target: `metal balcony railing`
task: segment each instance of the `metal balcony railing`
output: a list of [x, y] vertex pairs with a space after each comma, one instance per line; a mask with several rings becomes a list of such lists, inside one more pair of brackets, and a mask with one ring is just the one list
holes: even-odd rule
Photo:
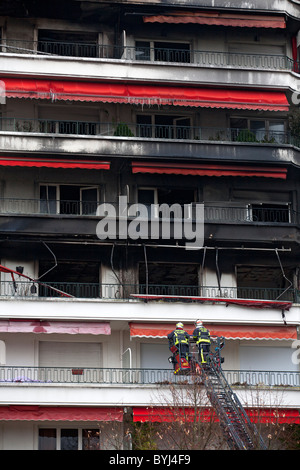
[[[171, 368], [167, 369], [116, 368], [65, 367], [58, 366], [54, 367], [14, 366], [0, 366], [0, 386], [6, 383], [20, 383], [61, 384], [77, 384], [120, 385], [132, 384], [139, 385], [149, 384], [164, 385], [183, 382], [188, 383], [193, 383], [193, 376], [176, 376]], [[300, 387], [300, 373], [292, 371], [273, 371], [223, 370], [229, 384], [233, 386], [262, 386], [262, 385], [274, 387]]]
[[193, 297], [202, 297], [214, 300], [219, 299], [243, 299], [276, 301], [277, 300], [298, 303], [300, 299], [298, 290], [294, 288], [285, 289], [275, 288], [253, 287], [227, 287], [184, 285], [124, 284], [111, 284], [67, 282], [51, 282], [41, 279], [42, 285], [32, 281], [23, 281], [15, 276], [15, 281], [0, 281], [0, 296], [12, 297], [45, 298], [61, 297], [60, 291], [76, 298], [114, 300], [123, 300], [127, 301], [133, 299], [132, 294], [183, 297], [191, 297], [191, 302]]
[[188, 64], [192, 64], [202, 67], [220, 67], [227, 68], [275, 70], [293, 71], [299, 73], [300, 68], [300, 64], [289, 57], [284, 55], [264, 54], [237, 52], [214, 51], [192, 50], [185, 46], [181, 48], [141, 46], [104, 45], [93, 42], [88, 43], [82, 42], [60, 41], [46, 41], [42, 40], [38, 41], [31, 41], [12, 39], [3, 39], [0, 46], [0, 52], [4, 53], [27, 54], [34, 54], [73, 57], [108, 59], [131, 61], [156, 62]]
[[255, 144], [263, 144], [292, 145], [300, 147], [300, 137], [291, 133], [290, 131], [256, 130], [240, 128], [203, 127], [197, 126], [171, 124], [167, 125], [132, 123], [117, 123], [103, 122], [60, 120], [39, 119], [15, 118], [0, 118], [0, 131], [5, 132], [16, 132], [42, 134], [68, 135], [104, 137], [133, 137], [141, 139], [152, 139], [184, 140], [225, 142]]
[[[211, 202], [207, 203], [203, 202], [204, 208], [204, 223], [239, 224], [270, 224], [274, 225], [281, 224], [285, 224], [298, 225], [300, 220], [299, 213], [293, 210], [289, 204], [255, 204], [249, 203], [239, 204]], [[12, 214], [13, 215], [73, 215], [82, 217], [87, 216], [96, 216], [98, 207], [102, 201], [67, 200], [61, 199], [40, 199], [0, 198], [0, 215]], [[151, 213], [151, 205], [147, 206], [148, 208], [149, 217], [175, 219], [183, 219], [188, 216], [193, 220], [196, 216], [196, 203], [192, 203], [188, 204], [188, 212], [183, 204], [173, 204], [171, 212], [169, 206], [166, 207], [162, 204], [158, 203], [153, 205], [153, 210]], [[113, 206], [117, 215], [118, 211], [117, 203], [107, 203], [109, 206]], [[127, 205], [129, 210], [130, 204]]]

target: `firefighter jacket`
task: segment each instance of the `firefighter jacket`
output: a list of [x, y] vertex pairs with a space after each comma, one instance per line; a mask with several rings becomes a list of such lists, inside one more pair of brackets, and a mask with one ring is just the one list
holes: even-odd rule
[[176, 329], [168, 335], [168, 339], [172, 341], [175, 346], [176, 346], [179, 344], [189, 344], [189, 334], [185, 331], [181, 329]]
[[201, 328], [196, 328], [193, 333], [193, 337], [196, 342], [196, 344], [203, 343], [209, 343], [210, 345], [210, 334], [209, 330], [204, 327], [199, 327]]

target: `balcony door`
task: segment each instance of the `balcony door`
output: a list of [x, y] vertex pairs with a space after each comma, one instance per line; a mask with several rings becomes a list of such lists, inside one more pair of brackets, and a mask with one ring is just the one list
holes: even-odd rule
[[188, 139], [192, 138], [191, 131], [191, 118], [187, 116], [169, 115], [157, 114], [159, 115], [140, 114], [136, 116], [137, 131], [136, 136], [147, 138], [178, 139]]
[[54, 214], [77, 215], [95, 215], [96, 213], [99, 196], [99, 192], [98, 187], [94, 186], [64, 185], [40, 185], [40, 212], [44, 214]]

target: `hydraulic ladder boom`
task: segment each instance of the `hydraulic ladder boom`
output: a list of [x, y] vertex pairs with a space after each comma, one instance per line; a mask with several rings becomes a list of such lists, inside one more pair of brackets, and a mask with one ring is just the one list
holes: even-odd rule
[[207, 362], [203, 364], [199, 358], [198, 352], [190, 355], [190, 373], [200, 373], [205, 387], [208, 398], [218, 418], [229, 447], [232, 450], [252, 450], [257, 449], [266, 450], [267, 448], [256, 427], [250, 420], [237, 396], [232, 390], [222, 370], [221, 364], [223, 360], [220, 353], [225, 344], [223, 337], [216, 337], [217, 345], [214, 352], [210, 352], [207, 357]]
[[208, 397], [220, 421], [220, 424], [225, 436], [230, 449], [235, 450], [252, 450], [257, 449], [266, 450], [266, 446], [258, 432], [256, 426], [251, 422], [237, 396], [233, 392], [225, 377], [221, 368], [213, 358], [208, 365], [199, 364], [204, 383]]

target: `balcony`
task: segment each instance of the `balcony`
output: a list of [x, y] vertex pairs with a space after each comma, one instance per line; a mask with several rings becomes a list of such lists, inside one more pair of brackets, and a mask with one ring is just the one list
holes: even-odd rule
[[300, 295], [298, 289], [292, 287], [288, 289], [281, 288], [257, 287], [230, 287], [183, 285], [129, 284], [111, 284], [67, 282], [60, 281], [56, 282], [49, 282], [43, 279], [40, 283], [36, 282], [15, 280], [9, 281], [1, 281], [0, 286], [0, 297], [30, 298], [34, 299], [38, 297], [41, 299], [61, 298], [63, 294], [68, 294], [71, 298], [84, 299], [113, 300], [132, 301], [134, 294], [163, 296], [174, 296], [174, 299], [166, 299], [166, 301], [180, 301], [180, 297], [187, 297], [185, 300], [192, 303], [197, 303], [196, 297], [203, 297], [209, 301], [210, 298], [214, 302], [219, 299], [226, 302], [227, 299], [243, 299], [269, 301], [285, 301], [298, 303], [300, 299]]
[[92, 43], [48, 43], [40, 44], [41, 51], [38, 50], [38, 43], [33, 41], [6, 40], [2, 45], [1, 52], [3, 73], [9, 73], [34, 76], [38, 78], [46, 77], [81, 78], [96, 80], [102, 79], [109, 80], [122, 78], [133, 81], [143, 80], [167, 82], [175, 84], [186, 84], [188, 73], [190, 85], [194, 84], [230, 86], [253, 86], [268, 88], [290, 89], [297, 91], [299, 65], [285, 55], [234, 53], [220, 51], [186, 51], [164, 48], [147, 49], [147, 54], [137, 47], [110, 45], [99, 45]]
[[28, 41], [13, 39], [5, 39], [0, 45], [0, 52], [14, 54], [32, 54], [52, 56], [104, 59], [112, 59], [132, 62], [133, 61], [161, 62], [165, 63], [192, 64], [198, 67], [218, 67], [243, 69], [288, 71], [299, 72], [300, 68], [300, 63], [296, 63], [288, 56], [280, 55], [249, 53], [242, 53], [219, 51], [202, 51], [195, 50], [191, 51], [189, 47], [151, 47], [147, 45], [126, 46], [97, 44], [95, 43], [51, 41]]
[[[97, 226], [101, 218], [97, 213], [97, 206], [101, 207], [101, 201], [75, 200], [0, 198], [0, 226], [2, 234], [21, 232], [23, 236], [58, 236], [67, 235], [73, 237], [87, 237], [97, 239]], [[298, 227], [299, 223], [299, 213], [293, 210], [289, 204], [272, 204], [238, 203], [234, 205], [230, 203], [204, 203], [204, 239], [239, 241], [262, 241], [270, 239], [270, 228], [273, 236], [277, 241], [285, 244], [299, 243]], [[159, 233], [169, 233], [169, 244], [176, 240], [176, 231], [181, 227], [181, 239], [185, 242], [183, 224], [187, 221], [192, 222], [196, 202], [184, 205], [174, 204], [174, 220], [172, 212], [165, 213], [160, 204], [154, 204], [154, 219], [151, 215], [145, 221], [144, 229], [148, 227], [147, 233], [149, 242], [151, 239], [151, 227], [153, 223], [161, 231], [156, 235], [155, 242], [160, 242]], [[112, 242], [120, 239], [117, 234], [106, 234], [105, 239]], [[105, 203], [115, 209], [114, 213], [118, 215], [119, 207], [115, 202], [111, 204]], [[127, 219], [127, 231], [135, 217], [131, 214]], [[137, 241], [131, 243], [140, 243], [140, 236], [137, 232]], [[186, 207], [190, 218], [186, 219]], [[142, 239], [145, 244], [145, 232]], [[128, 204], [128, 210], [132, 206]]]
[[[289, 203], [252, 203], [212, 202], [182, 204], [178, 203], [171, 206], [172, 212], [165, 208], [163, 203], [156, 203], [148, 206], [149, 216], [154, 217], [159, 220], [160, 217], [174, 219], [182, 219], [187, 216], [195, 221], [194, 213], [197, 204], [204, 204], [204, 223], [237, 224], [235, 223], [260, 224], [269, 224], [276, 225], [280, 224], [295, 225], [299, 225], [300, 221], [300, 214], [292, 209]], [[97, 200], [90, 201], [81, 199], [75, 200], [54, 199], [49, 196], [48, 200], [43, 198], [38, 199], [0, 198], [0, 216], [11, 215], [38, 215], [45, 216], [66, 215], [64, 216], [72, 215], [80, 217], [91, 217], [97, 215], [97, 207], [104, 202]], [[106, 202], [105, 205], [114, 207], [115, 213], [118, 214], [118, 204], [114, 203]], [[127, 204], [127, 214], [130, 213], [131, 204]]]
[[[19, 133], [65, 135], [107, 137], [136, 137], [142, 139], [157, 139], [210, 141], [242, 143], [289, 145], [300, 147], [300, 137], [294, 134], [290, 131], [285, 131], [262, 129], [207, 127], [175, 124], [168, 125], [145, 123], [122, 123], [79, 121], [68, 121], [40, 119], [8, 118], [0, 118], [0, 131], [6, 133], [14, 132]], [[189, 121], [188, 117], [183, 121]]]
[[[189, 377], [174, 375], [173, 369], [151, 369], [129, 368], [112, 368], [60, 367], [8, 366], [0, 366], [0, 386], [5, 383], [42, 384], [76, 384], [80, 385], [97, 384], [98, 386], [111, 385], [126, 385], [130, 384], [139, 385], [164, 385], [180, 383], [189, 381]], [[277, 387], [300, 387], [300, 373], [292, 371], [284, 371], [224, 370], [225, 376], [230, 385], [238, 387], [256, 386]]]
[[[13, 118], [3, 118], [0, 122], [0, 150], [4, 152], [9, 148], [11, 152], [28, 152], [32, 154], [71, 155], [75, 153], [108, 157], [125, 155], [137, 158], [147, 155], [151, 158], [175, 158], [184, 155], [186, 159], [190, 158], [199, 160], [199, 152], [202, 158], [215, 160], [216, 155], [224, 161], [228, 159], [249, 162], [249, 157], [252, 161], [267, 162], [292, 162], [296, 165], [300, 165], [300, 156], [299, 151], [300, 145], [299, 136], [294, 135], [289, 131], [283, 132], [266, 130], [254, 131], [249, 129], [205, 127], [185, 125], [158, 125], [152, 124], [93, 122], [25, 119]], [[259, 145], [259, 155], [254, 149]]]

